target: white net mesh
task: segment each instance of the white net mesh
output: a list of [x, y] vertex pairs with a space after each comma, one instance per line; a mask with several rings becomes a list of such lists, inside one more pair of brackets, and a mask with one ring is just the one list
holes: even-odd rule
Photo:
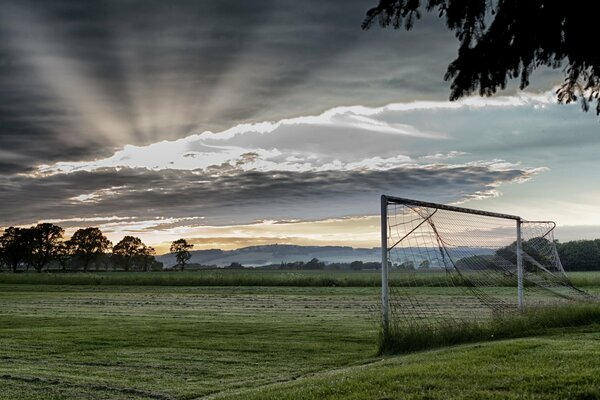
[[[425, 324], [432, 325], [490, 318], [496, 313], [510, 312], [517, 309], [517, 258], [516, 245], [517, 219], [499, 218], [494, 216], [473, 214], [438, 208], [428, 202], [426, 206], [403, 203], [397, 200], [387, 200], [387, 252], [389, 272], [390, 321], [396, 324]], [[553, 237], [554, 222], [521, 221], [524, 303], [526, 307], [539, 307], [550, 303], [586, 300], [592, 297], [573, 286], [567, 277], [560, 262]]]

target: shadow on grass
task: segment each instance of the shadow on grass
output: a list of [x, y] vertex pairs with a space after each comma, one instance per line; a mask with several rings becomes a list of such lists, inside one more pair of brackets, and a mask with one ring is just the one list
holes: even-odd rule
[[454, 322], [443, 325], [392, 325], [387, 332], [381, 331], [379, 341], [379, 354], [398, 354], [465, 343], [487, 341], [538, 335], [551, 328], [574, 327], [600, 323], [600, 304], [595, 303], [531, 309], [521, 313], [507, 313], [486, 321], [472, 321]]

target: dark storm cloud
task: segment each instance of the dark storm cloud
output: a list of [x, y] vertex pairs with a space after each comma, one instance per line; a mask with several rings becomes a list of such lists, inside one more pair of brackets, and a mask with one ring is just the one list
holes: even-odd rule
[[47, 219], [67, 219], [73, 216], [100, 217], [202, 217], [207, 224], [245, 223], [263, 219], [313, 219], [352, 215], [376, 214], [378, 204], [378, 195], [384, 192], [397, 193], [401, 186], [403, 196], [422, 197], [444, 202], [451, 202], [476, 196], [493, 189], [498, 183], [527, 179], [533, 172], [515, 168], [499, 170], [491, 166], [481, 165], [448, 166], [438, 165], [424, 168], [398, 168], [386, 171], [262, 172], [256, 171], [218, 174], [218, 170], [206, 172], [175, 171], [171, 170], [151, 171], [140, 169], [106, 169], [93, 172], [80, 172], [64, 175], [54, 175], [41, 178], [14, 177], [1, 182], [5, 189], [0, 194], [0, 219], [5, 225], [29, 223], [38, 220], [40, 215]]
[[455, 52], [452, 37], [438, 21], [427, 20], [414, 32], [401, 34], [388, 30], [360, 31], [360, 23], [369, 4], [362, 1], [232, 1], [171, 2], [157, 1], [25, 1], [0, 3], [0, 148], [14, 153], [16, 159], [2, 162], [0, 173], [8, 173], [55, 161], [88, 159], [108, 154], [117, 147], [185, 136], [189, 131], [218, 130], [243, 122], [310, 114], [341, 104], [377, 104], [419, 97], [445, 98], [447, 89], [441, 79], [445, 63]]

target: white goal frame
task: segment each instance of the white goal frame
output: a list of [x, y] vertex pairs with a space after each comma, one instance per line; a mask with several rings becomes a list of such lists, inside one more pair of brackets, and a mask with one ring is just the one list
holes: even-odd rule
[[[443, 204], [421, 201], [397, 197], [385, 195], [381, 195], [381, 286], [382, 320], [384, 332], [389, 329], [390, 316], [389, 293], [389, 251], [392, 249], [388, 247], [388, 229], [387, 222], [388, 218], [387, 211], [389, 204], [400, 204], [433, 208], [463, 213], [472, 214], [511, 220], [515, 220], [516, 242], [517, 284], [517, 297], [519, 310], [523, 310], [524, 306], [523, 291], [523, 284], [524, 274], [522, 256], [522, 243], [521, 232], [523, 219], [518, 216], [453, 206]], [[401, 238], [392, 248], [405, 239]]]

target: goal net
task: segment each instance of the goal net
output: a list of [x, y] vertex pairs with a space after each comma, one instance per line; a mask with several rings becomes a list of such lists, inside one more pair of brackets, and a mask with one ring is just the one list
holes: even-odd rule
[[547, 221], [526, 221], [517, 216], [501, 214], [387, 196], [382, 196], [382, 293], [384, 325], [393, 324], [432, 325], [490, 318], [496, 314], [531, 307], [540, 307], [559, 302], [589, 300], [591, 296], [573, 286], [566, 275], [560, 261], [553, 236], [555, 223]]

